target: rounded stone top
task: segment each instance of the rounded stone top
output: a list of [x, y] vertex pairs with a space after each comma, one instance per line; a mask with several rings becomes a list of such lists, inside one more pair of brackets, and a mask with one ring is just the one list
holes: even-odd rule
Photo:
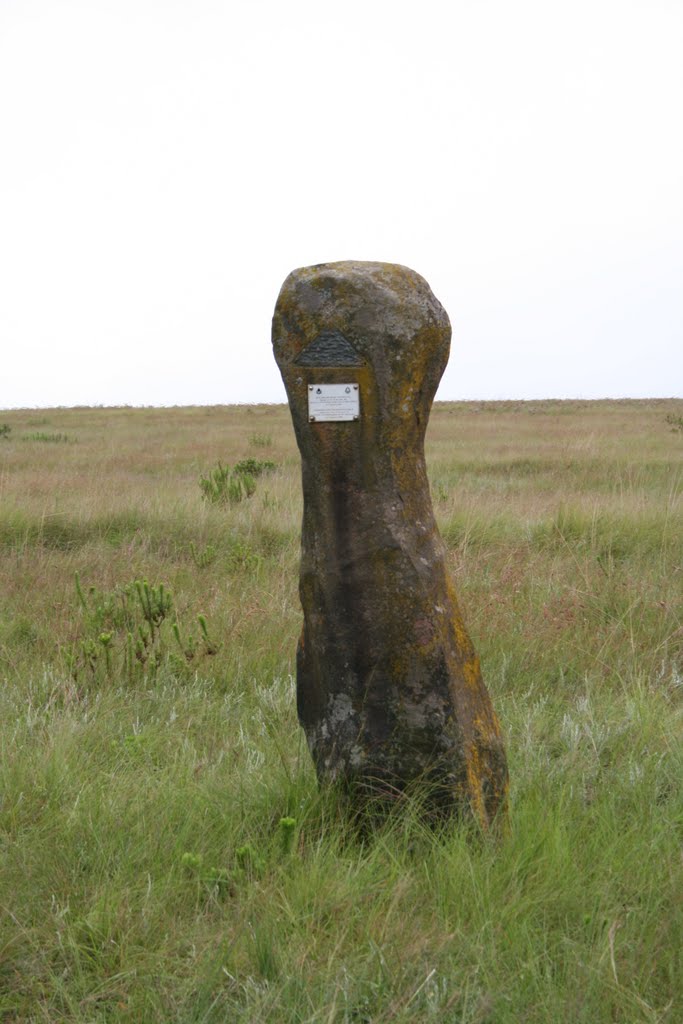
[[435, 326], [451, 333], [448, 316], [423, 277], [406, 266], [379, 262], [342, 261], [299, 268], [288, 275], [281, 289], [276, 308], [299, 323], [310, 318], [337, 326], [343, 321], [347, 328], [362, 333], [379, 331], [398, 342], [406, 342], [424, 327]]

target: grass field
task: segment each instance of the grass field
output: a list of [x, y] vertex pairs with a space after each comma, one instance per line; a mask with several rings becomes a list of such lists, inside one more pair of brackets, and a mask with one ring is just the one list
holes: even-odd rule
[[[682, 400], [600, 402], [446, 403], [435, 406], [426, 444], [433, 498], [459, 595], [506, 738], [511, 774], [511, 831], [500, 841], [475, 835], [466, 823], [429, 833], [411, 805], [365, 843], [351, 835], [331, 795], [319, 792], [294, 711], [293, 658], [301, 617], [297, 593], [300, 498], [299, 461], [286, 408], [67, 409], [0, 412], [0, 585], [0, 1020], [48, 1022], [212, 1022], [514, 1024], [675, 1024], [683, 1019], [683, 463]], [[217, 465], [249, 458], [273, 461], [251, 497], [231, 506], [204, 501], [198, 479]]]

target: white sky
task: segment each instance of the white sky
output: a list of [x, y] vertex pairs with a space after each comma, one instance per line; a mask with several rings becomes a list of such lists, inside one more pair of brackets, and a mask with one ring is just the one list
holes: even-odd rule
[[637, 397], [683, 394], [683, 3], [679, 0], [343, 0], [0, 0], [0, 408], [76, 404], [196, 404], [286, 400], [270, 348], [270, 319], [281, 283], [291, 268], [330, 260], [365, 259], [404, 263], [424, 275], [452, 318], [455, 338], [439, 398]]

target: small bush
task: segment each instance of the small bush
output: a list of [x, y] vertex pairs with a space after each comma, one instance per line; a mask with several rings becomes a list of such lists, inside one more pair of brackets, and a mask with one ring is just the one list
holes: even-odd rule
[[197, 548], [193, 541], [190, 544], [190, 553], [193, 561], [197, 568], [202, 569], [206, 568], [215, 561], [217, 556], [215, 546], [208, 544], [201, 550]]
[[76, 643], [62, 650], [68, 668], [75, 681], [84, 675], [94, 678], [124, 679], [130, 683], [148, 676], [154, 676], [162, 664], [169, 664], [174, 671], [181, 671], [200, 658], [216, 654], [219, 646], [210, 637], [205, 616], [197, 615], [198, 637], [183, 634], [176, 618], [168, 629], [173, 603], [172, 596], [162, 583], [157, 586], [138, 580], [110, 591], [100, 591], [92, 585], [85, 592], [77, 572], [75, 578], [77, 597], [83, 613], [82, 635]]
[[246, 497], [250, 497], [255, 488], [255, 481], [250, 477], [235, 472], [228, 466], [224, 466], [219, 462], [216, 468], [206, 477], [200, 477], [200, 488], [205, 499], [213, 504], [232, 505], [239, 503]]
[[288, 855], [292, 853], [294, 846], [296, 824], [296, 820], [291, 817], [282, 817], [279, 823], [279, 838], [282, 855]]
[[252, 457], [248, 457], [235, 464], [233, 472], [240, 474], [245, 474], [257, 478], [265, 473], [270, 472], [276, 468], [276, 464], [268, 460], [258, 460]]
[[8, 438], [10, 433], [11, 433], [11, 429], [10, 425], [6, 423], [2, 423], [0, 426], [0, 438]]
[[666, 421], [671, 427], [674, 432], [683, 432], [683, 416], [676, 416], [672, 414], [668, 414], [666, 417]]
[[212, 503], [222, 505], [234, 505], [252, 496], [256, 488], [256, 479], [265, 472], [275, 468], [275, 463], [248, 458], [237, 463], [232, 468], [219, 462], [217, 466], [208, 476], [200, 478], [200, 485], [204, 498]]

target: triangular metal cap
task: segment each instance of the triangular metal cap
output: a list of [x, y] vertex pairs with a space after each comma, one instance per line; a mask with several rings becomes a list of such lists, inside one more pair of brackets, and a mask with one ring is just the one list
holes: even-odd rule
[[348, 340], [339, 331], [323, 331], [304, 349], [294, 361], [296, 365], [305, 366], [331, 367], [342, 366], [361, 366], [365, 362]]

